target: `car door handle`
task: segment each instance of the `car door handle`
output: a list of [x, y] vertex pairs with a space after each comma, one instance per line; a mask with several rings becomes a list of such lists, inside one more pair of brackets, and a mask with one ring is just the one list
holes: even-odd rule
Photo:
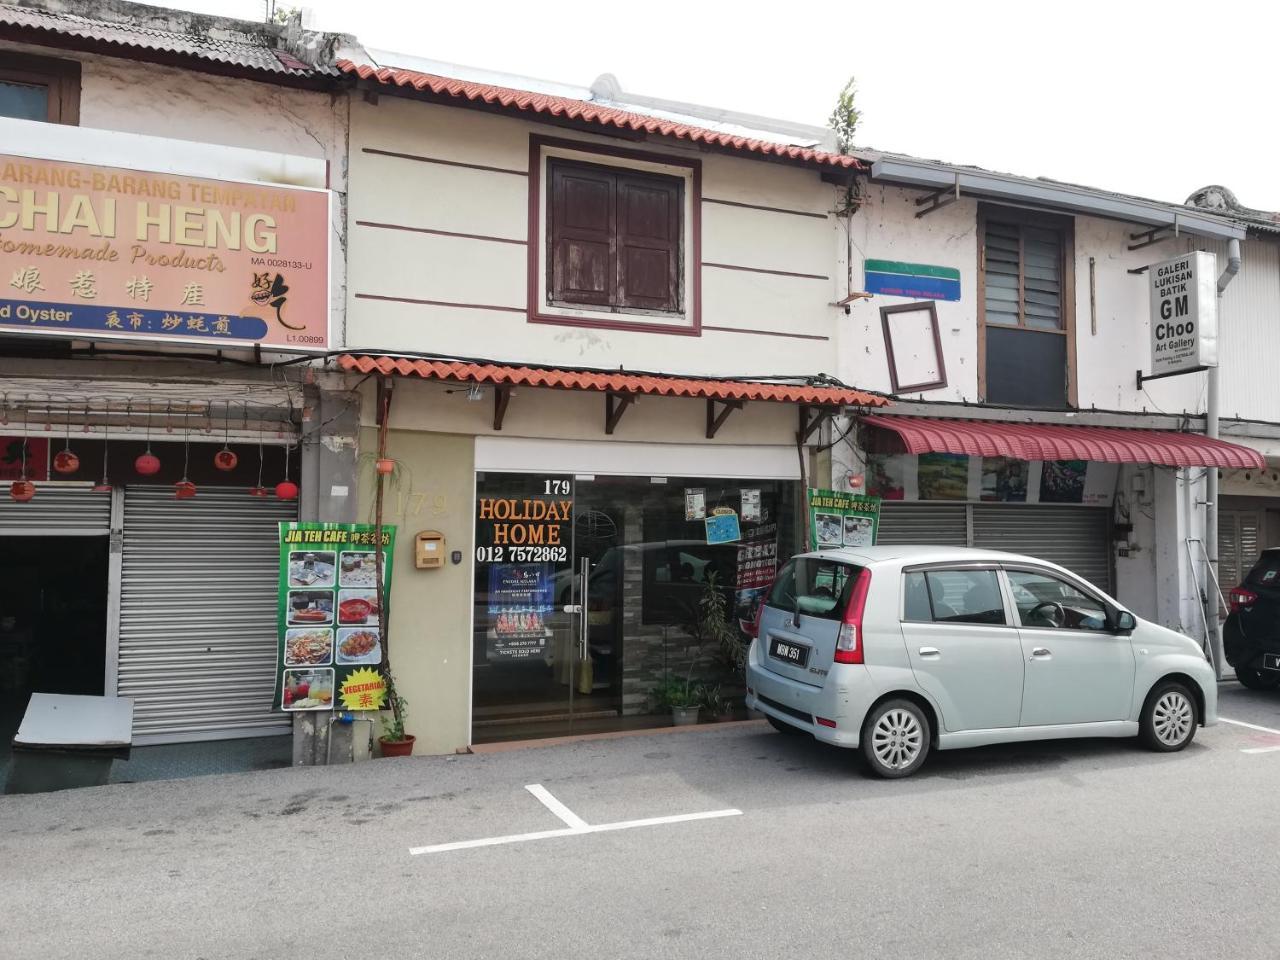
[[921, 657], [930, 658], [936, 658], [940, 657], [940, 650], [934, 647], [925, 646], [920, 648], [918, 652]]
[[1031, 659], [1051, 659], [1052, 655], [1050, 649], [1043, 647], [1037, 647], [1032, 649]]

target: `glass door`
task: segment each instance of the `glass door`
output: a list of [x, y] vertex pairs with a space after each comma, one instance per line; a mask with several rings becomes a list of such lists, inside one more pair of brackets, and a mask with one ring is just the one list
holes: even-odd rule
[[583, 634], [581, 587], [573, 553], [574, 484], [572, 475], [485, 473], [477, 475], [475, 527], [473, 645], [473, 742], [560, 735], [570, 728], [581, 677]]

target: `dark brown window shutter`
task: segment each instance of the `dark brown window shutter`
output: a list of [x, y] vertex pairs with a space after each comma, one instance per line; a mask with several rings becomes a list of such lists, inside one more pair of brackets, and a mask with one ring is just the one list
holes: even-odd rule
[[611, 306], [615, 302], [617, 281], [616, 210], [616, 178], [608, 173], [552, 162], [551, 167], [551, 202], [548, 230], [551, 241], [551, 255], [548, 260], [550, 294], [552, 301], [589, 305]]
[[679, 311], [680, 303], [681, 183], [671, 178], [661, 179], [623, 175], [618, 178], [617, 196], [618, 216], [618, 306], [665, 311]]

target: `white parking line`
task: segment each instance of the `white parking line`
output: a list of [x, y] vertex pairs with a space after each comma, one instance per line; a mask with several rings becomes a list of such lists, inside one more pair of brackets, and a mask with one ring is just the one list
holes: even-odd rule
[[593, 825], [588, 824], [570, 810], [539, 783], [524, 787], [568, 826], [558, 829], [446, 843], [420, 847], [409, 848], [410, 855], [418, 855], [523, 842], [567, 836], [582, 835], [669, 824], [742, 815], [742, 811], [734, 808], [686, 814], [674, 815]]
[[1276, 752], [1280, 752], [1280, 746], [1270, 746], [1272, 747], [1249, 748], [1239, 751], [1245, 754], [1262, 754]]
[[1219, 721], [1225, 723], [1258, 731], [1272, 734], [1280, 736], [1280, 729], [1269, 728], [1242, 721], [1234, 720], [1219, 716]]

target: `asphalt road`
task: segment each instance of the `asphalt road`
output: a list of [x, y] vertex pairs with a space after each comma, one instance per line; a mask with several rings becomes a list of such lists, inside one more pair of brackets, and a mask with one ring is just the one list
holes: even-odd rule
[[[0, 957], [85, 958], [432, 958], [911, 958], [1274, 958], [1280, 954], [1280, 751], [1242, 753], [1280, 745], [1280, 736], [1226, 723], [1206, 731], [1181, 755], [1152, 755], [1125, 741], [1058, 742], [936, 754], [917, 778], [887, 783], [862, 778], [846, 754], [754, 724], [444, 759], [424, 758], [115, 786], [30, 797], [0, 797]], [[410, 848], [564, 828], [564, 821], [524, 787], [536, 783], [588, 825], [737, 808], [742, 814], [412, 856]], [[1222, 716], [1280, 731], [1280, 694], [1252, 693], [1231, 683], [1222, 685]]]

